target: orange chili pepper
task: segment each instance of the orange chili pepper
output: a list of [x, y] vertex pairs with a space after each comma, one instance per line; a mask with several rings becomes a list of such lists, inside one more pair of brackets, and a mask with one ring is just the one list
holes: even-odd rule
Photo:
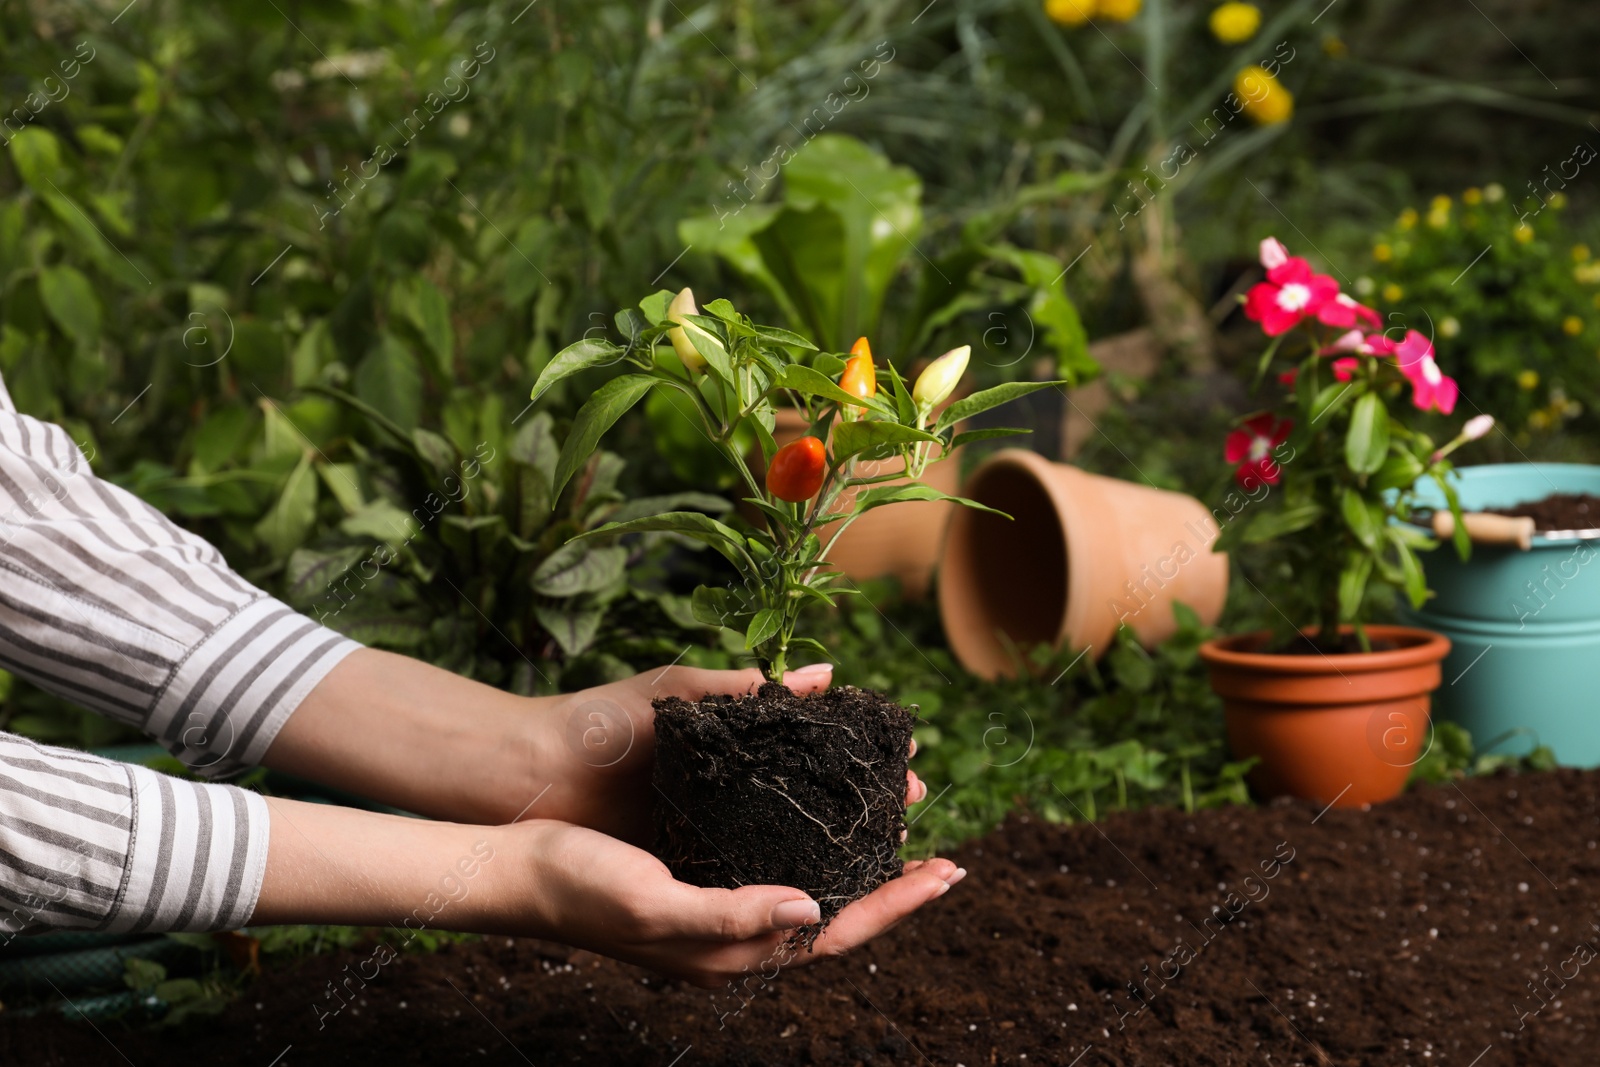
[[823, 484], [826, 467], [826, 449], [822, 441], [815, 437], [806, 436], [793, 441], [779, 449], [773, 456], [766, 475], [766, 487], [773, 496], [789, 502], [801, 503], [816, 495]]
[[857, 340], [851, 350], [851, 357], [847, 362], [839, 383], [844, 392], [869, 400], [877, 392], [875, 367], [868, 339], [863, 336]]

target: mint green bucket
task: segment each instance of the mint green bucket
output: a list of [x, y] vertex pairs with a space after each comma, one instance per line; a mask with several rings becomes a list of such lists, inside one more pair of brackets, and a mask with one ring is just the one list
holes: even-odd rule
[[[1443, 633], [1452, 641], [1452, 651], [1443, 664], [1443, 683], [1434, 696], [1434, 714], [1466, 727], [1477, 745], [1522, 755], [1538, 744], [1549, 745], [1560, 764], [1582, 767], [1600, 766], [1600, 541], [1541, 544], [1537, 538], [1530, 551], [1475, 545], [1465, 564], [1448, 543], [1422, 557], [1429, 586], [1436, 594], [1421, 610], [1401, 612], [1407, 623]], [[1463, 511], [1512, 506], [1559, 493], [1600, 493], [1600, 466], [1569, 464], [1507, 464], [1460, 468], [1458, 488]], [[1443, 497], [1430, 482], [1417, 487], [1422, 506], [1445, 508]]]

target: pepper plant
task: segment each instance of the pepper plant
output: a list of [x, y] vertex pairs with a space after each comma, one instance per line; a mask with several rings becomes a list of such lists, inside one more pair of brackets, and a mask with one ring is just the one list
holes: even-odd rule
[[1485, 436], [1495, 423], [1488, 414], [1469, 419], [1457, 437], [1439, 448], [1426, 433], [1407, 427], [1397, 402], [1407, 391], [1415, 409], [1451, 416], [1461, 396], [1457, 383], [1438, 368], [1431, 340], [1416, 330], [1397, 327], [1383, 332], [1380, 314], [1341, 292], [1335, 279], [1315, 273], [1305, 259], [1291, 256], [1275, 238], [1262, 241], [1259, 256], [1268, 276], [1245, 297], [1245, 313], [1271, 340], [1259, 361], [1258, 384], [1281, 353], [1292, 353], [1296, 362], [1275, 378], [1282, 390], [1271, 406], [1248, 417], [1226, 438], [1224, 453], [1238, 483], [1255, 502], [1225, 525], [1215, 547], [1219, 551], [1274, 541], [1285, 549], [1296, 580], [1287, 584], [1279, 615], [1305, 630], [1320, 651], [1341, 649], [1341, 627], [1350, 625], [1362, 649], [1371, 650], [1363, 624], [1370, 616], [1369, 588], [1387, 586], [1403, 591], [1414, 608], [1430, 596], [1417, 552], [1436, 547], [1436, 541], [1413, 521], [1414, 486], [1424, 477], [1439, 485], [1455, 518], [1453, 540], [1463, 560], [1470, 553], [1447, 457], [1464, 443]]
[[[795, 633], [803, 609], [812, 602], [835, 603], [841, 576], [828, 564], [828, 550], [855, 519], [874, 508], [906, 501], [952, 500], [973, 508], [983, 506], [916, 482], [928, 463], [971, 441], [1027, 432], [1004, 429], [957, 430], [964, 419], [1056, 382], [1018, 382], [987, 389], [947, 404], [966, 368], [970, 349], [964, 345], [932, 361], [909, 386], [891, 365], [877, 367], [865, 337], [847, 355], [820, 352], [809, 340], [786, 330], [755, 324], [725, 300], [714, 300], [701, 314], [689, 289], [676, 294], [660, 291], [614, 317], [625, 343], [588, 337], [559, 352], [540, 374], [531, 396], [536, 401], [556, 382], [589, 368], [622, 364], [627, 370], [601, 386], [577, 412], [556, 464], [552, 494], [557, 495], [616, 421], [655, 388], [675, 390], [690, 402], [700, 430], [735, 471], [747, 503], [765, 522], [744, 530], [697, 511], [672, 511], [606, 524], [577, 538], [611, 538], [630, 533], [669, 533], [707, 544], [732, 563], [741, 580], [729, 588], [699, 587], [691, 600], [697, 620], [742, 631], [745, 645], [768, 678], [780, 682], [793, 653], [801, 649], [827, 654], [820, 642]], [[807, 423], [807, 433], [780, 447], [774, 436], [778, 406], [791, 405]], [[897, 460], [890, 471], [869, 461]], [[743, 442], [753, 433], [757, 446], [748, 452]]]

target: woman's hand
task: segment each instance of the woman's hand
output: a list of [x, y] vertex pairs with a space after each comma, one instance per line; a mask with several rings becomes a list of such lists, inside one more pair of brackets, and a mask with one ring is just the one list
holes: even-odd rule
[[[521, 819], [552, 818], [642, 841], [648, 829], [649, 775], [654, 752], [654, 698], [671, 695], [693, 700], [712, 693], [747, 694], [762, 684], [759, 671], [719, 671], [673, 666], [577, 693], [551, 697], [518, 697], [411, 658], [364, 648], [345, 658], [312, 690], [282, 728], [266, 754], [266, 765], [420, 814], [460, 822], [499, 824]], [[790, 671], [785, 682], [800, 694], [825, 689], [831, 680], [830, 666]], [[914, 774], [908, 776], [907, 804], [921, 800], [926, 791]]]
[[[526, 811], [524, 818], [549, 818], [589, 827], [638, 844], [648, 842], [652, 799], [650, 778], [655, 745], [653, 700], [672, 695], [693, 701], [709, 694], [743, 695], [757, 689], [764, 679], [758, 670], [720, 671], [673, 666], [550, 700], [555, 702], [538, 710], [540, 739], [532, 746], [537, 755], [531, 771], [535, 780], [550, 786]], [[784, 682], [799, 695], [821, 691], [831, 682], [832, 665], [823, 664], [788, 672]], [[927, 791], [914, 772], [908, 772], [907, 805], [921, 800]]]
[[250, 925], [302, 922], [388, 926], [402, 939], [419, 929], [448, 929], [544, 938], [587, 949], [709, 987], [757, 971], [839, 955], [880, 934], [960, 880], [966, 873], [942, 858], [907, 865], [905, 874], [839, 912], [809, 952], [781, 949], [794, 928], [817, 920], [818, 906], [799, 889], [752, 885], [733, 890], [698, 888], [673, 880], [665, 866], [646, 852], [592, 830], [542, 819], [495, 827], [432, 822], [273, 798], [266, 874]]

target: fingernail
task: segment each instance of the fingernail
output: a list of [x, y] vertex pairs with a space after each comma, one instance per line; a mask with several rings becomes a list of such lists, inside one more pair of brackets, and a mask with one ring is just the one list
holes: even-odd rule
[[950, 883], [946, 882], [941, 882], [929, 899], [935, 899], [945, 894], [950, 888]]
[[832, 672], [833, 668], [832, 664], [823, 662], [802, 667], [789, 672], [790, 674], [798, 677], [803, 676], [810, 677]]
[[771, 925], [776, 929], [788, 929], [820, 922], [821, 918], [820, 905], [811, 899], [797, 899], [779, 903], [773, 908], [770, 919]]
[[958, 867], [950, 877], [946, 881], [946, 886], [952, 886], [962, 880], [967, 874], [966, 869]]

